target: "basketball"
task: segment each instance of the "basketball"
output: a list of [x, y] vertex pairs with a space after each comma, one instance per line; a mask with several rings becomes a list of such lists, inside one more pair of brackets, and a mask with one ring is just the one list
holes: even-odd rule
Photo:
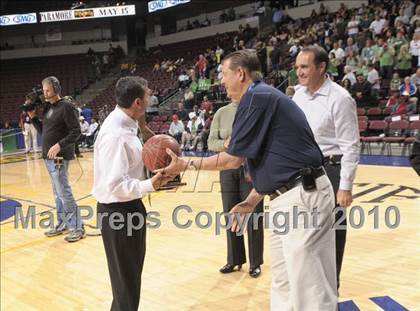
[[153, 171], [158, 169], [163, 168], [169, 165], [171, 161], [171, 157], [165, 152], [167, 147], [179, 156], [181, 153], [180, 147], [176, 139], [168, 135], [160, 135], [156, 135], [152, 137], [144, 144], [142, 152], [142, 157], [144, 164], [148, 170]]

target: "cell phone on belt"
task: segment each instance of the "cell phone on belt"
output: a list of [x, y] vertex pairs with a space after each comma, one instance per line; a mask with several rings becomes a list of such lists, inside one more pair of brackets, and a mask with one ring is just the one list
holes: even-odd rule
[[302, 185], [305, 191], [309, 192], [317, 190], [316, 189], [316, 183], [314, 175], [311, 168], [307, 167], [309, 168], [304, 168], [300, 170], [300, 174], [302, 177]]

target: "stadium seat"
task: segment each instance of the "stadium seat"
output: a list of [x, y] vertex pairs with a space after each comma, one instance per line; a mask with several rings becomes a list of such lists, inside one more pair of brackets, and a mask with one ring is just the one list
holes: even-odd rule
[[[366, 145], [369, 155], [371, 155], [372, 154], [371, 149], [371, 143], [377, 142], [378, 144], [383, 142], [383, 137], [385, 136], [385, 132], [388, 128], [388, 122], [387, 122], [383, 120], [372, 120], [374, 121], [370, 121], [368, 126], [368, 130], [372, 132], [373, 130], [375, 133], [375, 135], [361, 137], [362, 143]], [[382, 149], [383, 151], [383, 147], [382, 145]]]
[[169, 124], [163, 124], [160, 129], [160, 133], [163, 134], [167, 134], [169, 130], [170, 126]]
[[366, 116], [358, 116], [358, 120], [360, 125], [360, 121], [365, 121], [367, 124], [368, 121], [368, 117]]
[[364, 108], [357, 108], [357, 114], [358, 116], [362, 116], [366, 114], [366, 112]]
[[397, 121], [394, 121], [389, 123], [388, 130], [388, 136], [384, 137], [383, 138], [384, 148], [387, 149], [387, 155], [390, 156], [392, 155], [391, 144], [394, 143], [403, 143], [405, 140], [405, 132], [409, 127], [409, 122], [405, 120], [401, 120]]
[[383, 107], [382, 114], [382, 115], [386, 116], [390, 115], [392, 111], [392, 107], [385, 107], [384, 109]]
[[78, 54], [74, 55], [56, 56], [6, 60], [2, 61], [0, 84], [1, 93], [0, 104], [2, 108], [7, 106], [12, 109], [7, 115], [2, 113], [2, 119], [12, 121], [17, 121], [20, 111], [19, 107], [23, 102], [26, 94], [31, 92], [32, 88], [41, 84], [42, 79], [51, 75], [55, 76], [60, 80], [63, 91], [63, 95], [69, 95], [74, 96], [76, 92], [81, 92], [82, 89], [88, 86], [87, 80], [93, 73], [93, 68], [84, 54]]
[[369, 118], [371, 120], [376, 120], [380, 118], [381, 118], [382, 112], [381, 108], [377, 107], [372, 107], [374, 108], [369, 108], [366, 112], [366, 114]]
[[408, 133], [408, 137], [405, 138], [402, 153], [403, 156], [408, 148], [409, 151], [410, 149], [411, 151], [411, 145], [415, 142], [416, 138], [416, 136], [420, 131], [420, 121], [414, 121], [409, 124]]

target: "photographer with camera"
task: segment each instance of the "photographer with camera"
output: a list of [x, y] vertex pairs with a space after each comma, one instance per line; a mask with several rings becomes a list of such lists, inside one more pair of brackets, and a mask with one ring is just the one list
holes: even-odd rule
[[68, 173], [69, 161], [74, 159], [75, 145], [81, 133], [78, 118], [78, 114], [71, 102], [61, 97], [61, 87], [59, 81], [56, 77], [51, 76], [46, 78], [42, 81], [42, 88], [45, 101], [49, 103], [45, 110], [42, 122], [36, 115], [35, 110], [28, 111], [28, 115], [31, 117], [33, 124], [38, 131], [42, 133], [42, 155], [51, 178], [56, 203], [58, 223], [55, 227], [45, 233], [46, 236], [51, 237], [63, 234], [69, 230], [68, 235], [64, 238], [68, 242], [77, 242], [85, 236], [82, 222], [78, 213], [77, 206], [68, 179]]

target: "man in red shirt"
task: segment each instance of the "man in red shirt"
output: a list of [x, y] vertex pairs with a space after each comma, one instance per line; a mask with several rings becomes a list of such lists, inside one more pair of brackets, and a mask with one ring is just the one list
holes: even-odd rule
[[200, 77], [203, 78], [205, 77], [205, 74], [208, 62], [207, 61], [205, 57], [201, 54], [200, 53], [199, 58], [195, 65], [197, 67], [199, 74]]
[[395, 91], [391, 92], [391, 96], [388, 100], [386, 106], [387, 107], [391, 107], [391, 108], [398, 104], [399, 99], [400, 97], [400, 93], [398, 89], [397, 91]]
[[391, 116], [399, 116], [406, 117], [406, 116], [414, 114], [416, 111], [416, 105], [415, 103], [411, 103], [409, 99], [409, 96], [403, 94], [394, 106], [392, 107]]

